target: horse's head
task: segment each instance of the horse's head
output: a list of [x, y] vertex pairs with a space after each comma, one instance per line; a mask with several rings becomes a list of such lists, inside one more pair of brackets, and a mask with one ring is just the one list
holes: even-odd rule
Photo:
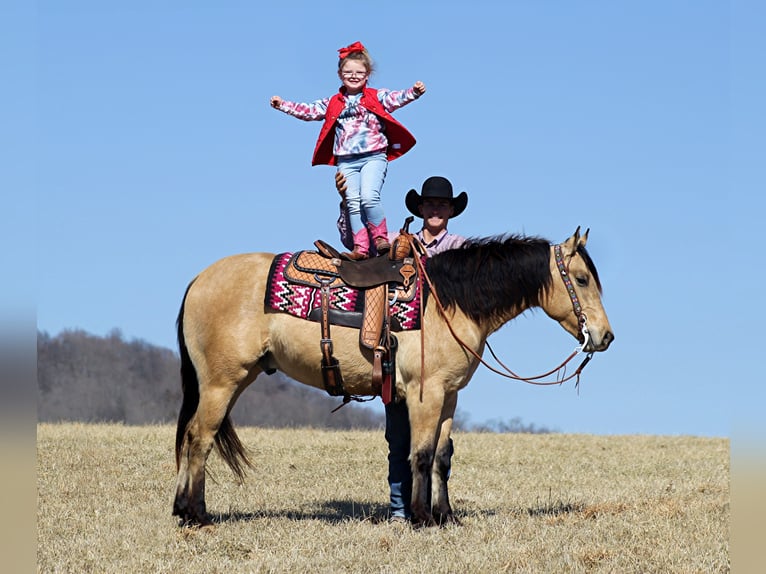
[[583, 350], [587, 352], [604, 351], [608, 348], [614, 337], [609, 321], [601, 301], [601, 286], [596, 268], [585, 248], [588, 236], [588, 230], [581, 236], [579, 226], [574, 234], [565, 242], [551, 247], [551, 265], [552, 282], [547, 296], [542, 306], [546, 314], [561, 324], [563, 328], [585, 344]]

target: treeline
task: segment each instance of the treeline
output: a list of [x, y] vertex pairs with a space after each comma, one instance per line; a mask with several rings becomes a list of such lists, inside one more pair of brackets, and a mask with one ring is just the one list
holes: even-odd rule
[[[80, 330], [62, 331], [55, 337], [38, 331], [37, 349], [38, 399], [38, 420], [42, 422], [121, 422], [131, 425], [159, 423], [175, 423], [182, 398], [179, 370], [180, 360], [175, 352], [140, 340], [125, 341], [118, 329], [105, 337], [98, 337]], [[263, 374], [240, 396], [232, 412], [235, 424], [268, 427], [315, 427], [344, 429], [357, 428], [383, 428], [384, 422], [382, 405], [376, 412], [371, 407], [351, 402], [336, 412], [330, 412], [341, 404], [341, 399], [332, 397], [320, 390], [296, 383], [278, 372], [270, 376]]]
[[[141, 340], [126, 341], [118, 329], [104, 337], [98, 337], [81, 330], [66, 330], [55, 336], [37, 331], [38, 420], [42, 422], [120, 422], [130, 425], [155, 424], [175, 424], [182, 399], [179, 370], [180, 360], [176, 352]], [[324, 391], [300, 384], [278, 372], [271, 376], [262, 374], [240, 396], [232, 412], [232, 418], [237, 425], [279, 428], [292, 427], [382, 429], [385, 424], [382, 404], [377, 397], [368, 405], [352, 402], [333, 412], [341, 403], [341, 399], [327, 395]], [[547, 433], [552, 431], [544, 427], [524, 423], [517, 417], [506, 421], [494, 420], [473, 424], [458, 408], [453, 425], [456, 430], [480, 432], [519, 433]]]

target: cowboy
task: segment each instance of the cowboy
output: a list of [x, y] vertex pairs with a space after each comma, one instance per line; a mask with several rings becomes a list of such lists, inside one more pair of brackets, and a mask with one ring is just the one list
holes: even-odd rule
[[421, 189], [421, 194], [417, 193], [415, 189], [411, 189], [406, 196], [405, 205], [412, 214], [423, 219], [423, 227], [416, 235], [426, 249], [429, 256], [450, 249], [458, 247], [465, 241], [465, 237], [447, 232], [447, 227], [449, 219], [456, 217], [464, 211], [467, 205], [468, 199], [467, 193], [463, 190], [456, 198], [453, 194], [453, 187], [449, 180], [440, 176], [432, 176], [425, 180]]
[[[459, 247], [465, 242], [465, 237], [448, 232], [447, 227], [449, 220], [461, 214], [466, 208], [468, 201], [467, 193], [463, 191], [455, 198], [451, 182], [446, 177], [432, 176], [425, 180], [419, 195], [415, 189], [410, 189], [405, 198], [405, 205], [412, 214], [423, 219], [423, 226], [415, 235], [424, 246], [429, 257], [441, 252]], [[394, 522], [408, 522], [412, 520], [411, 509], [412, 473], [409, 460], [410, 448], [410, 431], [409, 412], [405, 399], [395, 399], [385, 404], [386, 422], [385, 437], [389, 447], [389, 468], [388, 479], [390, 491], [390, 519]], [[341, 196], [340, 213], [338, 225], [342, 243], [348, 247], [350, 243], [347, 209], [345, 203], [346, 182], [342, 173], [337, 172], [335, 178], [336, 188]], [[452, 440], [450, 438], [450, 460], [454, 450]]]
[[[450, 219], [458, 216], [465, 210], [468, 200], [467, 192], [463, 191], [455, 198], [451, 182], [442, 176], [432, 176], [425, 180], [419, 194], [412, 188], [405, 197], [405, 205], [412, 214], [423, 219], [423, 227], [415, 234], [425, 248], [428, 256], [461, 246], [465, 241], [464, 237], [448, 232], [447, 226]], [[385, 405], [386, 422], [385, 437], [389, 446], [389, 468], [388, 479], [390, 491], [390, 519], [395, 522], [408, 522], [412, 519], [411, 510], [412, 475], [409, 459], [410, 449], [410, 430], [409, 413], [406, 400], [393, 400]], [[454, 449], [452, 439], [450, 439], [450, 463]]]

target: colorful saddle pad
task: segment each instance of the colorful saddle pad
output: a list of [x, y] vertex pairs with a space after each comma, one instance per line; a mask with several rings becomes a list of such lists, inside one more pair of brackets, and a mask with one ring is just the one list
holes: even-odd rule
[[[348, 286], [337, 276], [333, 277], [324, 266], [323, 256], [315, 252], [302, 251], [295, 253], [283, 253], [275, 256], [270, 269], [265, 299], [266, 307], [305, 319], [312, 319], [319, 314], [313, 311], [321, 308], [321, 299], [319, 282], [314, 275], [327, 275], [326, 280], [330, 281], [330, 304], [331, 316], [344, 313], [362, 315], [364, 308], [364, 290]], [[419, 286], [416, 280], [407, 289], [397, 288], [390, 297], [391, 311], [391, 328], [395, 331], [420, 329], [421, 322]]]

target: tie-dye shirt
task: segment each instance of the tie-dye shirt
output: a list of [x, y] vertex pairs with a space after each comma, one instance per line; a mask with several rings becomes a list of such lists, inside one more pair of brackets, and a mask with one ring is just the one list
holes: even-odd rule
[[[338, 157], [384, 151], [388, 148], [388, 141], [385, 134], [384, 126], [376, 115], [360, 105], [361, 93], [345, 97], [345, 106], [339, 116], [336, 126], [333, 154]], [[283, 112], [305, 121], [324, 120], [330, 99], [329, 97], [309, 103], [292, 102], [283, 100], [278, 109]], [[386, 111], [390, 113], [417, 99], [416, 91], [412, 88], [396, 91], [381, 89], [376, 90], [378, 100]]]

